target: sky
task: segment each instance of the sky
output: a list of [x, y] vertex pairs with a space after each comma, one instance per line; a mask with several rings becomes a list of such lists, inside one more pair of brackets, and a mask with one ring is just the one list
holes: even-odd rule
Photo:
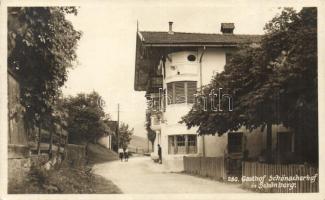
[[234, 34], [263, 34], [263, 28], [266, 22], [273, 18], [280, 10], [276, 7], [262, 7], [257, 4], [238, 7], [221, 7], [217, 5], [198, 4], [176, 5], [143, 2], [135, 4], [116, 3], [108, 4], [90, 4], [79, 7], [79, 11], [77, 16], [68, 16], [68, 18], [73, 24], [76, 30], [82, 31], [82, 37], [78, 44], [77, 53], [77, 62], [72, 70], [69, 71], [68, 80], [63, 89], [63, 95], [74, 95], [81, 92], [86, 93], [97, 91], [103, 98], [106, 103], [105, 107], [105, 111], [110, 114], [113, 120], [117, 120], [117, 104], [120, 104], [120, 120], [128, 124], [134, 128], [134, 134], [140, 136], [146, 137], [146, 132], [144, 127], [145, 117], [146, 101], [144, 97], [144, 92], [138, 92], [134, 91], [135, 47], [137, 24], [137, 20], [139, 25], [139, 30], [154, 31], [168, 31], [168, 21], [173, 21], [173, 31], [183, 32], [220, 33], [220, 22], [231, 22], [235, 23]]

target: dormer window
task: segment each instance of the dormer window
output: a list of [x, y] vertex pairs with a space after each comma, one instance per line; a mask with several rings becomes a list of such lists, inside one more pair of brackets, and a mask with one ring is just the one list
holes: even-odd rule
[[189, 54], [187, 58], [188, 60], [188, 61], [192, 62], [196, 60], [196, 56], [191, 54], [190, 55]]

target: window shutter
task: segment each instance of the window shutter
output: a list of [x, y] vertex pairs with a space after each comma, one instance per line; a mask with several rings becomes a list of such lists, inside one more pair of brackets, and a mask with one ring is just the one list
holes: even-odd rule
[[167, 104], [169, 105], [174, 103], [173, 100], [173, 83], [167, 83]]
[[164, 107], [162, 109], [164, 113], [166, 110], [166, 97], [165, 99], [166, 95], [166, 89], [164, 89], [163, 92], [163, 96], [161, 100], [161, 105]]
[[175, 100], [176, 102], [174, 103], [178, 104], [181, 103], [185, 103], [185, 92], [184, 83], [186, 82], [174, 82], [175, 86]]
[[195, 99], [195, 95], [197, 91], [197, 82], [195, 81], [190, 81], [188, 82], [187, 83], [187, 103], [194, 103]]
[[194, 103], [195, 101], [195, 95], [197, 91], [197, 82], [195, 81], [181, 81], [177, 82], [167, 83], [167, 103], [168, 105], [173, 104], [190, 103]]

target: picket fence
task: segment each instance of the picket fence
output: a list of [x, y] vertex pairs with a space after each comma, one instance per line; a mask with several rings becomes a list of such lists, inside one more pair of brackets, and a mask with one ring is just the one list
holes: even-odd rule
[[[286, 165], [280, 164], [270, 164], [254, 162], [242, 162], [242, 172], [238, 178], [244, 188], [258, 192], [277, 193], [314, 193], [319, 191], [319, 173], [317, 168], [310, 166], [295, 164], [290, 164]], [[232, 180], [228, 172], [229, 165], [223, 157], [187, 157], [185, 156], [183, 160], [184, 164], [184, 172], [188, 174], [198, 175], [204, 177], [209, 177], [216, 180], [222, 180], [227, 181]], [[314, 182], [310, 180], [314, 178]], [[274, 178], [273, 181], [270, 177]]]
[[216, 180], [224, 180], [226, 177], [225, 165], [224, 158], [222, 157], [187, 157], [185, 156], [183, 160], [184, 164], [184, 169], [185, 173], [201, 176], [205, 177], [209, 177]]
[[[279, 164], [266, 164], [255, 162], [242, 162], [242, 180], [247, 180], [242, 182], [243, 187], [249, 189], [254, 190], [260, 192], [285, 193], [311, 193], [319, 191], [319, 186], [318, 169], [313, 167], [309, 166], [294, 164], [285, 165]], [[290, 177], [290, 176], [295, 178], [300, 177], [310, 177], [312, 176], [316, 178], [313, 183], [309, 180], [292, 181], [284, 180], [281, 181], [277, 180], [273, 180], [273, 181], [269, 179], [270, 176], [274, 177], [278, 175], [280, 177]], [[249, 178], [262, 177], [265, 176], [264, 185], [260, 185], [261, 181], [249, 181]], [[292, 188], [288, 187], [282, 187], [286, 185], [291, 184]]]

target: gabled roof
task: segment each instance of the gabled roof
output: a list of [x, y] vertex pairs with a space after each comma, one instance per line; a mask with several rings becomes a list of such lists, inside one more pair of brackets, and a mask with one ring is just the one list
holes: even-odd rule
[[223, 34], [193, 33], [177, 32], [173, 32], [173, 34], [166, 32], [138, 31], [136, 39], [135, 72], [134, 89], [137, 91], [146, 91], [149, 81], [151, 75], [150, 74], [153, 68], [157, 66], [162, 55], [161, 54], [165, 53], [174, 49], [180, 49], [205, 47], [216, 48], [235, 48], [241, 44], [245, 44], [260, 43], [262, 36], [260, 35], [253, 35], [231, 34], [227, 33]]
[[172, 35], [167, 32], [160, 32], [144, 31], [138, 32], [138, 33], [143, 45], [157, 46], [162, 45], [178, 46], [181, 45], [192, 45], [196, 46], [209, 45], [235, 45], [243, 43], [253, 43], [260, 42], [261, 38], [261, 35], [254, 35], [232, 34], [216, 34], [200, 33], [196, 33], [174, 32]]

